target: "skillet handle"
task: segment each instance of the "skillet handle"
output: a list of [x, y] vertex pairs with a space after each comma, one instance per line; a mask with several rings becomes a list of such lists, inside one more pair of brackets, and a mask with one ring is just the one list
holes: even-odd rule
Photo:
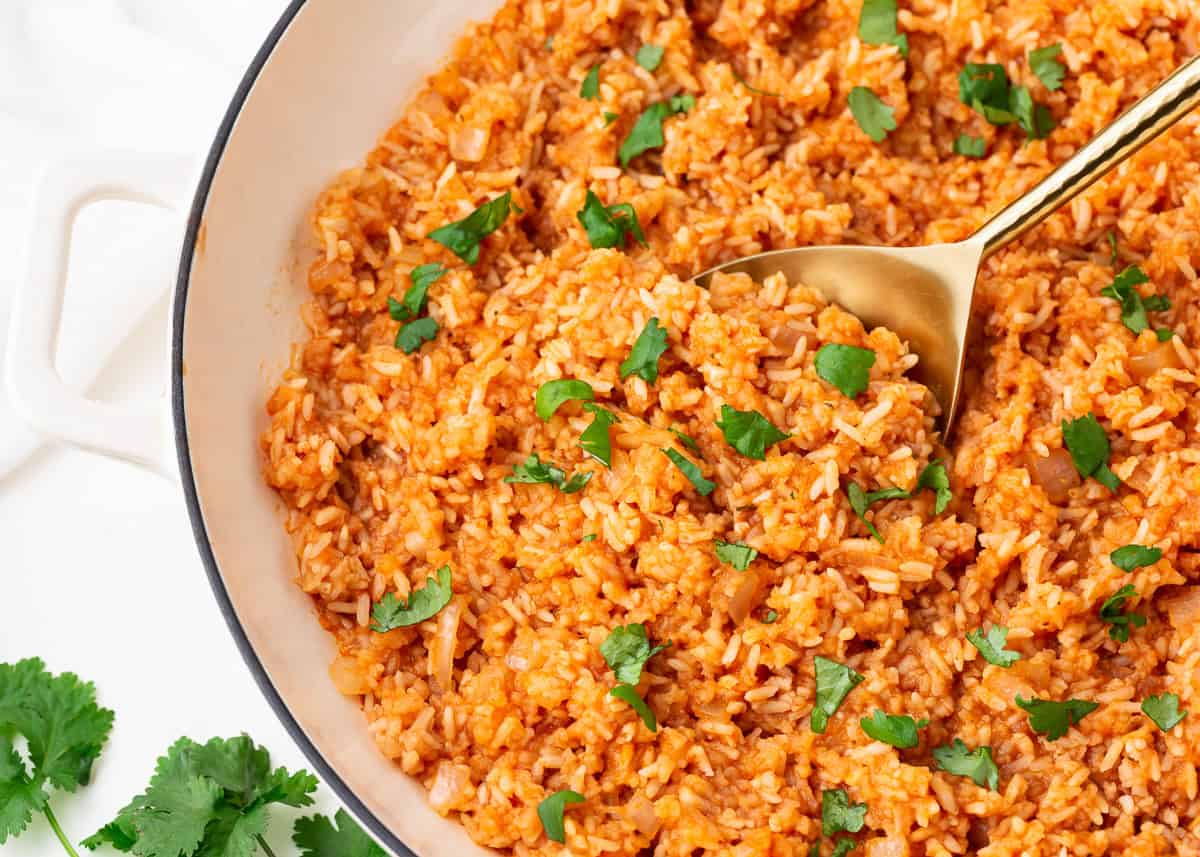
[[[14, 409], [35, 431], [105, 455], [135, 462], [172, 479], [177, 472], [161, 401], [121, 406], [90, 399], [64, 382], [54, 366], [73, 225], [80, 210], [91, 202], [111, 199], [143, 203], [174, 211], [181, 210], [194, 182], [195, 164], [191, 156], [121, 152], [78, 154], [49, 165], [36, 185], [26, 274], [17, 284], [10, 322], [4, 380]], [[140, 297], [146, 307], [170, 287], [171, 277], [165, 272], [160, 288]], [[160, 247], [146, 247], [145, 254], [156, 259], [161, 257]], [[169, 240], [176, 242], [169, 250], [173, 257], [178, 246], [177, 229]], [[112, 317], [94, 319], [97, 324], [114, 323]], [[131, 270], [140, 260], [130, 260]]]

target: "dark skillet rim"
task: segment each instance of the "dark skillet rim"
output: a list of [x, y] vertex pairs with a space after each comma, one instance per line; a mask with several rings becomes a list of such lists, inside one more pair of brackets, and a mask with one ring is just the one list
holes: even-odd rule
[[307, 0], [291, 0], [256, 54], [238, 85], [208, 153], [190, 211], [181, 253], [172, 313], [171, 354], [171, 398], [174, 435], [181, 482], [195, 541], [217, 603], [237, 646], [259, 689], [279, 720], [324, 782], [355, 817], [384, 845], [399, 857], [417, 857], [354, 793], [307, 736], [272, 683], [264, 666], [258, 657], [237, 615], [212, 550], [200, 504], [189, 450], [183, 386], [183, 334], [193, 256], [214, 177], [238, 117], [263, 68], [283, 36]]

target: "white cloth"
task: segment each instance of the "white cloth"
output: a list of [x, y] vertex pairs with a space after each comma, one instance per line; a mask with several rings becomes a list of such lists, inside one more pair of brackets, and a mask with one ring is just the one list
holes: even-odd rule
[[[252, 683], [209, 593], [178, 488], [148, 471], [55, 445], [21, 465], [35, 438], [16, 421], [0, 387], [0, 662], [41, 656], [54, 672], [73, 671], [97, 684], [101, 703], [116, 710], [115, 728], [87, 789], [50, 797], [58, 818], [76, 842], [90, 834], [145, 785], [157, 755], [182, 734], [201, 740], [247, 732], [271, 749], [274, 763], [303, 768], [306, 764]], [[42, 163], [68, 151], [105, 147], [204, 154], [242, 72], [284, 7], [284, 0], [3, 0], [0, 4], [0, 285], [0, 337], [5, 337], [12, 291], [23, 269], [24, 245], [31, 228], [29, 209], [33, 177]], [[175, 272], [139, 268], [139, 248], [164, 234], [164, 215], [122, 202], [86, 208], [76, 231], [58, 363], [63, 378], [81, 385], [96, 373], [98, 355], [117, 343], [135, 319], [117, 317], [120, 291], [135, 279], [160, 280], [165, 293]], [[93, 391], [116, 400], [161, 395], [166, 358], [164, 299], [121, 346]], [[3, 846], [4, 857], [45, 857], [63, 853], [40, 816], [27, 833]], [[294, 813], [276, 813], [269, 840], [279, 855], [295, 853], [287, 838]], [[332, 800], [325, 791], [317, 808], [328, 812]]]

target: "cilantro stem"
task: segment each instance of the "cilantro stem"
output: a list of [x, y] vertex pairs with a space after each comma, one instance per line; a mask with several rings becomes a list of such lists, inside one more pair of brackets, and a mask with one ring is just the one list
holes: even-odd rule
[[66, 836], [50, 806], [47, 804], [43, 811], [53, 831], [67, 853], [73, 857], [79, 857], [78, 853]]
[[268, 857], [277, 857], [274, 853], [263, 836], [260, 834], [256, 834], [256, 839], [262, 849]]

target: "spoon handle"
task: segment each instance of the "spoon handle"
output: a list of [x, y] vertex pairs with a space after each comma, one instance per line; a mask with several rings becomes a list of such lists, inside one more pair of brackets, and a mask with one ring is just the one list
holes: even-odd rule
[[1048, 175], [1030, 191], [996, 214], [980, 228], [974, 237], [984, 241], [983, 257], [987, 256], [1042, 222], [1045, 218], [1086, 189], [1116, 165], [1136, 152], [1200, 103], [1200, 56], [1191, 59], [1121, 115], [1073, 156]]

